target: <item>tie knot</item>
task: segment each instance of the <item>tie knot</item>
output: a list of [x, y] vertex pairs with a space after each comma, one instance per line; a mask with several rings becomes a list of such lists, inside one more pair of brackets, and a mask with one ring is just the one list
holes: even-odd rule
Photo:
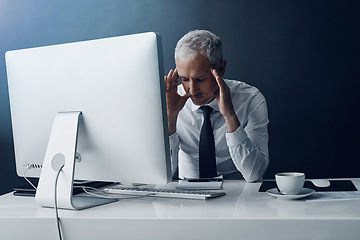
[[209, 117], [211, 113], [213, 110], [213, 108], [209, 106], [201, 106], [200, 109], [202, 110], [204, 117]]

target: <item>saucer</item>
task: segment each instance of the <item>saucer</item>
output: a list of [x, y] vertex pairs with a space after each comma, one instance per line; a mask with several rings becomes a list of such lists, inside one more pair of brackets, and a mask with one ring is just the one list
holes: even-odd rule
[[304, 198], [313, 194], [314, 192], [315, 194], [315, 190], [308, 188], [303, 188], [299, 194], [295, 195], [285, 195], [280, 193], [277, 189], [278, 188], [273, 188], [268, 190], [267, 189], [266, 193], [273, 197], [275, 197], [279, 199], [288, 200], [299, 199]]

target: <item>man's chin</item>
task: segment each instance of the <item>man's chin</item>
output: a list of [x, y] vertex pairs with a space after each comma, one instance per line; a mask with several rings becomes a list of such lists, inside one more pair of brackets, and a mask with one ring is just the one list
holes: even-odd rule
[[200, 99], [195, 98], [191, 98], [192, 101], [194, 105], [201, 106], [205, 105], [207, 103], [203, 100], [205, 99], [199, 98]]

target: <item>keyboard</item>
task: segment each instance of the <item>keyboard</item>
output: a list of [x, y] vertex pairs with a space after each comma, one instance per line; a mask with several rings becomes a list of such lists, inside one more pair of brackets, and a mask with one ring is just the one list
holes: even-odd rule
[[107, 193], [126, 195], [142, 196], [159, 197], [171, 198], [192, 199], [198, 199], [203, 200], [217, 197], [225, 195], [226, 193], [222, 191], [190, 191], [174, 189], [166, 189], [154, 188], [138, 187], [116, 186], [112, 186], [114, 187], [109, 187], [104, 189]]

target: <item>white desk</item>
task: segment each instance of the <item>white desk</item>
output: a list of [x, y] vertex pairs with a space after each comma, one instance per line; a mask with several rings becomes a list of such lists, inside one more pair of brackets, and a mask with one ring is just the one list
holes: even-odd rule
[[[257, 190], [261, 183], [246, 183], [242, 181], [224, 181], [224, 190], [228, 194], [222, 197], [205, 201], [201, 200], [188, 200], [145, 197], [147, 198], [122, 200], [111, 204], [80, 211], [60, 210], [59, 214], [63, 230], [64, 240], [93, 239], [154, 239], [159, 240], [186, 239], [277, 239], [327, 239], [360, 239], [360, 200], [324, 202], [307, 202], [303, 200], [289, 201], [279, 200]], [[13, 239], [57, 239], [57, 233], [54, 209], [43, 208], [36, 205], [34, 199], [30, 197], [15, 197], [10, 193], [0, 197], [0, 239], [8, 240]], [[354, 184], [359, 185], [360, 179], [353, 179]]]

